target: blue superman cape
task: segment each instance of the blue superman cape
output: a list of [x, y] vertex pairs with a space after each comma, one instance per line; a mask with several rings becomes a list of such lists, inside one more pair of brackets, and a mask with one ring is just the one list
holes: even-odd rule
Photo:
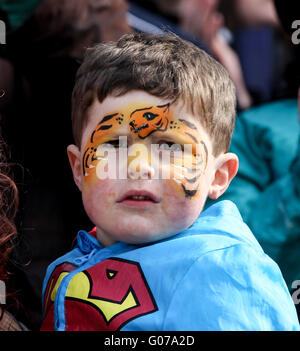
[[300, 330], [299, 324], [294, 305], [277, 264], [266, 255], [241, 217], [235, 205], [229, 201], [222, 201], [205, 210], [190, 228], [170, 238], [146, 245], [135, 245], [119, 242], [103, 249], [98, 241], [86, 231], [80, 231], [77, 236], [77, 243], [73, 250], [58, 259], [48, 267], [43, 287], [43, 301], [44, 321], [41, 330], [71, 330], [144, 331], [245, 330]]

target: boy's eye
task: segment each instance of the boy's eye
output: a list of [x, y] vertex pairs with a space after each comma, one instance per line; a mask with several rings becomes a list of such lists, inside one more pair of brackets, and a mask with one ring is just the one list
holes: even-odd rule
[[106, 144], [108, 144], [115, 148], [121, 148], [126, 147], [126, 143], [124, 144], [121, 139], [121, 141], [118, 139], [114, 139], [116, 140], [111, 140], [105, 143]]
[[120, 147], [119, 146], [119, 140], [110, 140], [112, 141], [108, 141], [107, 144], [109, 144], [116, 148]]
[[143, 114], [143, 117], [149, 121], [152, 120], [158, 116], [158, 114], [156, 114], [149, 112], [147, 112]]

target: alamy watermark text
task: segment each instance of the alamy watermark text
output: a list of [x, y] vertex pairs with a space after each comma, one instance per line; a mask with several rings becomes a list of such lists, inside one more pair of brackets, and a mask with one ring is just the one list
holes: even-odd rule
[[291, 39], [293, 44], [298, 45], [300, 42], [300, 20], [296, 20], [294, 21], [293, 21], [292, 25], [292, 29], [296, 29], [293, 33]]
[[6, 287], [5, 282], [4, 282], [0, 280], [0, 305], [2, 304], [6, 304]]
[[0, 44], [6, 44], [6, 25], [4, 21], [0, 20]]

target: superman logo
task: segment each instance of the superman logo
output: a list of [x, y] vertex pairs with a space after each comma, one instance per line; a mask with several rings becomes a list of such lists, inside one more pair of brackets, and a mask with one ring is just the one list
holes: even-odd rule
[[[157, 306], [139, 263], [118, 258], [109, 258], [73, 276], [69, 283], [65, 297], [65, 308], [66, 330], [85, 330], [114, 331], [119, 330], [130, 321], [141, 316], [157, 311]], [[53, 286], [53, 294], [57, 291], [57, 287]], [[61, 272], [61, 276], [67, 273]], [[59, 284], [59, 278], [55, 281]]]

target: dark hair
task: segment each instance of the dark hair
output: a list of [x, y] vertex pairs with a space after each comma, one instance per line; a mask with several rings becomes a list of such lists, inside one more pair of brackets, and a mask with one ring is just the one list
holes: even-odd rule
[[199, 118], [202, 125], [212, 139], [213, 151], [215, 155], [228, 150], [234, 126], [236, 102], [235, 88], [225, 68], [209, 55], [191, 43], [184, 40], [171, 33], [157, 35], [151, 34], [136, 34], [124, 35], [116, 42], [102, 43], [92, 48], [87, 49], [84, 60], [77, 73], [76, 82], [73, 92], [72, 101], [72, 111], [73, 133], [76, 144], [80, 147], [83, 130], [88, 120], [88, 109], [96, 98], [101, 103], [108, 95], [121, 96], [133, 90], [142, 90], [155, 96], [173, 101], [180, 101], [184, 103], [191, 113]]

